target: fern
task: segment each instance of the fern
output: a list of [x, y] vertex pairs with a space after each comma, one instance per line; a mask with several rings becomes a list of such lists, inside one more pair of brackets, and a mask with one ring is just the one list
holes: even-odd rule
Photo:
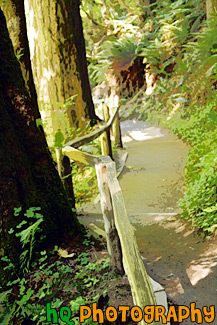
[[[24, 249], [25, 245], [29, 244], [29, 249], [24, 251], [21, 255], [20, 257], [21, 263], [21, 268], [24, 268], [24, 265], [26, 269], [29, 270], [30, 263], [35, 242], [35, 233], [39, 230], [39, 226], [43, 220], [43, 217], [37, 220], [37, 221], [27, 228], [20, 232], [20, 240]], [[28, 254], [28, 258], [27, 256]]]

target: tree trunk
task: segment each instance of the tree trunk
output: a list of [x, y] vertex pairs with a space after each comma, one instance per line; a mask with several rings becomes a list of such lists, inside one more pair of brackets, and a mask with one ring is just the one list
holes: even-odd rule
[[217, 0], [206, 0], [206, 9], [207, 19], [209, 20], [211, 18], [211, 14], [213, 13], [217, 13]]
[[82, 22], [80, 12], [80, 0], [73, 0], [75, 1], [70, 1], [72, 2], [73, 10], [72, 20], [73, 28], [74, 40], [77, 51], [78, 57], [78, 65], [80, 74], [82, 90], [83, 98], [83, 100], [86, 104], [85, 112], [87, 117], [90, 119], [92, 124], [99, 118], [96, 116], [93, 102], [88, 74], [87, 66], [86, 53], [84, 36], [83, 31]]
[[[21, 66], [22, 74], [24, 78], [26, 87], [29, 93], [34, 111], [34, 115], [38, 122], [41, 121], [41, 116], [39, 111], [37, 99], [37, 95], [33, 78], [30, 57], [30, 53], [27, 35], [26, 22], [24, 8], [24, 0], [8, 0], [2, 7], [3, 12], [6, 18], [8, 31], [14, 48], [15, 53]], [[42, 123], [38, 123], [38, 125], [41, 130], [42, 134], [44, 134], [42, 126]]]
[[[44, 138], [37, 126], [34, 114], [34, 105], [31, 101], [22, 76], [21, 68], [14, 54], [13, 47], [7, 30], [6, 23], [2, 10], [0, 9], [0, 106], [0, 131], [0, 200], [1, 204], [0, 209], [0, 256], [9, 256], [13, 261], [18, 263], [20, 249], [16, 237], [8, 234], [8, 230], [15, 227], [22, 219], [22, 215], [18, 217], [14, 217], [14, 208], [22, 207], [23, 211], [31, 207], [41, 207], [41, 212], [44, 217], [44, 221], [41, 225], [42, 230], [42, 234], [46, 236], [43, 242], [44, 245], [60, 242], [63, 238], [63, 234], [66, 233], [72, 238], [78, 235], [80, 230], [80, 226], [67, 200], [66, 195], [50, 154], [45, 144]], [[4, 284], [6, 280], [2, 275], [2, 264], [0, 268], [1, 280]]]
[[[79, 57], [75, 41], [73, 20], [75, 15], [73, 1], [63, 0], [55, 0], [51, 1], [47, 0], [40, 0], [36, 1], [30, 0], [25, 0], [25, 9], [27, 20], [27, 28], [30, 47], [31, 59], [33, 70], [33, 74], [38, 96], [39, 107], [42, 114], [42, 118], [46, 116], [44, 125], [49, 145], [54, 145], [55, 139], [55, 133], [60, 129], [64, 136], [65, 140], [71, 135], [73, 127], [83, 129], [87, 123], [87, 104], [84, 100], [82, 85], [82, 79], [80, 76], [80, 70], [78, 61]], [[71, 101], [72, 96], [76, 96]]]

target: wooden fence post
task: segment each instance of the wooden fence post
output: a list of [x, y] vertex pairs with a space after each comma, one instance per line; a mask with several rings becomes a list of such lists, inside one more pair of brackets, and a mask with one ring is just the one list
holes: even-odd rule
[[[123, 148], [122, 138], [121, 133], [120, 122], [119, 115], [117, 115], [112, 126], [113, 133], [114, 137], [114, 141], [115, 145], [119, 148]], [[112, 109], [112, 113], [114, 110], [115, 109]]]
[[75, 210], [75, 200], [73, 188], [72, 178], [71, 173], [72, 169], [70, 163], [70, 159], [66, 156], [64, 155], [63, 157], [62, 153], [62, 149], [60, 148], [56, 148], [55, 151], [56, 151], [57, 165], [59, 175], [63, 183], [63, 185], [65, 189], [68, 196], [69, 201], [73, 209], [74, 208]]
[[62, 179], [62, 169], [63, 171], [62, 162], [62, 149], [60, 148], [55, 148], [57, 163], [57, 165], [58, 173], [61, 179]]
[[[110, 135], [110, 128], [107, 130], [101, 136], [101, 145], [102, 155], [105, 156], [110, 156], [111, 159], [113, 159], [112, 152], [111, 140]], [[110, 117], [109, 110], [108, 106], [104, 104], [102, 105], [103, 109], [103, 114], [105, 122], [106, 123], [108, 122]]]
[[[111, 257], [111, 261], [112, 265], [119, 273], [123, 274], [123, 268], [128, 278], [131, 288], [134, 304], [142, 309], [146, 306], [152, 306], [156, 305], [156, 300], [152, 285], [148, 276], [139, 251], [133, 229], [128, 218], [122, 192], [116, 175], [116, 164], [107, 156], [94, 156], [80, 151], [69, 146], [63, 147], [63, 153], [72, 159], [88, 165], [95, 166], [96, 170], [98, 183], [101, 199], [101, 204], [105, 226], [106, 237], [108, 250]], [[160, 325], [160, 321], [153, 321], [152, 325]], [[138, 324], [143, 325], [146, 323], [143, 318]]]
[[[112, 204], [114, 212], [115, 225], [117, 229], [121, 244], [122, 251], [123, 257], [123, 261], [124, 269], [127, 275], [130, 284], [133, 297], [134, 304], [139, 307], [143, 308], [148, 305], [156, 305], [156, 300], [152, 285], [148, 276], [139, 251], [134, 232], [128, 218], [126, 210], [122, 192], [116, 176], [116, 170], [114, 162], [107, 162], [106, 165], [108, 180], [108, 185], [111, 196]], [[160, 325], [160, 322], [155, 321], [151, 323]], [[142, 325], [146, 323], [142, 319], [140, 323]]]
[[110, 195], [108, 185], [108, 181], [106, 167], [106, 163], [95, 164], [99, 190], [100, 191], [101, 207], [103, 215], [105, 229], [107, 244], [108, 252], [110, 256], [111, 264], [114, 270], [118, 274], [123, 275], [124, 271], [122, 259], [122, 254], [120, 241], [114, 221], [114, 214]]

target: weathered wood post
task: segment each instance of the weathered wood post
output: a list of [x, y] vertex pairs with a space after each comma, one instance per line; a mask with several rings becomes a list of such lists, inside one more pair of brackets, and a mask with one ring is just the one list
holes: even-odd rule
[[[101, 197], [101, 204], [105, 225], [105, 229], [108, 249], [113, 267], [121, 273], [123, 272], [123, 268], [128, 278], [131, 288], [134, 304], [142, 309], [146, 306], [152, 306], [156, 305], [156, 300], [152, 285], [148, 276], [139, 251], [133, 229], [128, 218], [122, 192], [117, 178], [115, 161], [114, 163], [108, 156], [94, 156], [80, 151], [66, 145], [63, 149], [63, 153], [72, 159], [88, 165], [95, 166], [97, 175], [99, 189]], [[152, 325], [160, 325], [160, 321], [153, 321]], [[143, 318], [138, 324], [142, 325], [146, 324]]]
[[94, 156], [84, 152], [78, 150], [69, 146], [65, 146], [63, 149], [63, 154], [67, 155], [69, 158], [91, 166], [96, 168], [97, 177], [99, 190], [101, 197], [101, 204], [105, 226], [106, 238], [108, 251], [110, 256], [112, 268], [119, 274], [124, 274], [123, 264], [122, 259], [122, 252], [119, 237], [115, 226], [114, 219], [114, 215], [112, 206], [110, 193], [108, 189], [108, 183], [107, 174], [105, 166], [105, 162], [112, 162], [111, 158], [107, 156]]
[[[101, 136], [101, 147], [102, 155], [105, 156], [110, 156], [111, 159], [113, 159], [112, 152], [111, 140], [110, 135], [110, 128], [107, 130]], [[103, 114], [105, 122], [106, 124], [109, 120], [110, 116], [109, 111], [109, 107], [106, 105], [104, 104], [102, 105], [103, 109]]]
[[119, 148], [123, 148], [122, 138], [121, 134], [120, 121], [119, 116], [117, 116], [113, 124], [114, 141], [115, 145]]
[[[156, 300], [152, 285], [148, 276], [140, 254], [134, 233], [127, 214], [122, 192], [118, 181], [116, 175], [116, 168], [114, 162], [107, 162], [106, 165], [108, 181], [108, 185], [114, 212], [114, 216], [115, 226], [117, 230], [120, 239], [123, 257], [123, 261], [124, 269], [127, 275], [131, 288], [134, 304], [142, 309], [146, 306], [157, 305]], [[160, 325], [160, 321], [155, 321], [151, 323], [154, 325]], [[138, 324], [144, 325], [145, 321], [142, 319]]]
[[111, 198], [108, 186], [108, 180], [106, 167], [106, 163], [95, 164], [98, 183], [99, 192], [100, 192], [101, 207], [103, 215], [105, 230], [107, 243], [107, 247], [111, 262], [112, 267], [117, 274], [123, 275], [124, 273], [123, 262], [122, 258], [122, 253], [120, 241], [115, 225], [114, 218], [114, 213], [112, 205]]
[[[119, 148], [123, 148], [122, 138], [121, 133], [120, 122], [119, 115], [117, 115], [112, 126], [113, 133], [114, 137], [114, 141], [115, 145]], [[116, 108], [117, 106], [118, 108], [119, 98], [116, 94], [113, 99], [114, 106], [112, 108], [112, 114]]]
[[56, 148], [55, 151], [56, 151], [57, 165], [59, 175], [63, 183], [63, 185], [65, 189], [68, 196], [69, 201], [73, 209], [74, 208], [75, 210], [75, 200], [73, 188], [72, 178], [71, 173], [72, 169], [70, 163], [70, 159], [66, 156], [62, 154], [62, 149], [60, 148]]

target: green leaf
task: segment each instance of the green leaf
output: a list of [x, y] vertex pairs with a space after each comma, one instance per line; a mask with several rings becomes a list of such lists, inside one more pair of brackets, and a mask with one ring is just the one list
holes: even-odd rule
[[14, 230], [13, 228], [9, 228], [11, 229], [7, 232], [10, 234], [11, 234], [15, 231]]
[[25, 229], [21, 232], [20, 233], [21, 241], [24, 246], [30, 239], [30, 236], [35, 234], [36, 230], [37, 232], [38, 227], [43, 220], [44, 219], [40, 219], [38, 220], [34, 223], [34, 224], [30, 226], [26, 229]]
[[20, 211], [21, 213], [22, 207], [18, 207], [20, 208], [14, 208], [14, 216], [19, 216]]
[[8, 266], [4, 267], [3, 270], [12, 269], [13, 268], [13, 264], [10, 262]]
[[12, 289], [5, 291], [1, 293], [0, 294], [0, 304], [5, 301], [9, 293], [10, 294], [12, 290]]
[[202, 211], [206, 212], [210, 212], [208, 213], [212, 212], [217, 211], [217, 206], [212, 206], [207, 208], [206, 208]]
[[18, 283], [19, 281], [20, 283], [20, 278], [17, 278], [17, 279], [11, 282], [10, 280], [7, 284], [7, 286], [13, 286], [13, 285]]
[[0, 321], [1, 325], [8, 325], [11, 321], [13, 317], [16, 307], [16, 303], [12, 304], [14, 305], [8, 307], [1, 313], [0, 317]]
[[23, 225], [27, 224], [27, 221], [23, 220], [21, 223], [16, 226], [16, 228], [20, 229]]
[[24, 215], [25, 216], [27, 216], [29, 218], [34, 218], [35, 217], [35, 213], [33, 212], [38, 211], [39, 211], [42, 209], [39, 207], [32, 207], [28, 209]]
[[26, 304], [34, 292], [34, 290], [33, 290], [30, 288], [29, 288], [26, 293], [25, 296], [24, 294], [20, 301], [17, 301], [18, 305], [21, 307]]
[[79, 311], [79, 307], [82, 305], [86, 305], [87, 301], [81, 296], [78, 297], [74, 300], [70, 301], [70, 304], [72, 313], [75, 313], [78, 309]]
[[37, 127], [42, 126], [43, 127], [42, 119], [41, 118], [37, 118], [36, 121], [36, 125]]
[[10, 258], [9, 260], [8, 256], [5, 256], [0, 259], [5, 262], [10, 262]]

